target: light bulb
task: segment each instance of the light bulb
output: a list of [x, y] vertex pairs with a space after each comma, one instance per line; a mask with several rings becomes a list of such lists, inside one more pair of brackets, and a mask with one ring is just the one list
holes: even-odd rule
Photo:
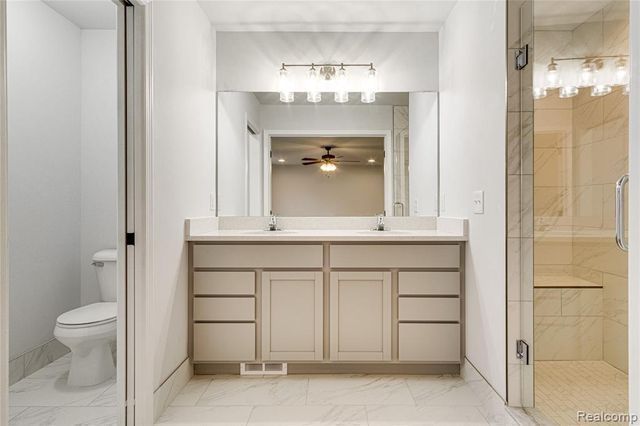
[[593, 63], [588, 61], [586, 61], [582, 64], [580, 72], [578, 87], [587, 87], [595, 85], [595, 67]]
[[536, 87], [534, 88], [533, 89], [533, 98], [536, 100], [541, 99], [547, 96], [547, 91], [545, 88], [541, 87]]
[[346, 71], [342, 65], [337, 72], [335, 81], [336, 83], [336, 87], [334, 95], [334, 99], [336, 103], [345, 103], [349, 101], [349, 95], [348, 88]]
[[320, 166], [320, 169], [324, 172], [332, 172], [336, 170], [337, 168], [335, 164], [326, 162]]
[[614, 85], [624, 85], [628, 83], [629, 77], [626, 60], [623, 58], [618, 58], [615, 62], [614, 80]]
[[553, 89], [557, 88], [561, 85], [560, 76], [557, 64], [552, 60], [547, 67], [546, 78], [546, 88], [549, 88]]
[[307, 78], [307, 101], [311, 103], [317, 103], [321, 101], [321, 93], [319, 90], [319, 77], [318, 72], [312, 64], [312, 68], [308, 71]]
[[288, 70], [283, 66], [279, 72], [279, 83], [280, 101], [285, 103], [289, 103], [294, 101], [294, 93], [292, 90], [292, 85], [288, 75]]
[[574, 86], [564, 86], [560, 88], [559, 93], [559, 97], [562, 98], [570, 98], [578, 95], [579, 91], [578, 87]]
[[604, 96], [612, 92], [612, 88], [610, 85], [606, 84], [596, 84], [598, 85], [593, 86], [591, 92], [591, 96], [597, 97], [602, 96]]
[[372, 63], [368, 72], [366, 80], [365, 79], [364, 89], [361, 94], [361, 103], [371, 103], [375, 102], [377, 89], [377, 74], [375, 69]]

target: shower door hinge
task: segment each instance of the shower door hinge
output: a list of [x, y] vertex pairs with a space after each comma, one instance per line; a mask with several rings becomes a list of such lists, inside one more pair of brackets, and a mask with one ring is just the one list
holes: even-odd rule
[[516, 341], [516, 357], [521, 360], [524, 361], [525, 365], [529, 365], [529, 345], [524, 340], [520, 339]]
[[135, 233], [126, 233], [126, 244], [127, 246], [132, 245], [132, 246], [135, 245]]
[[528, 54], [528, 44], [523, 47], [516, 50], [515, 55], [515, 69], [517, 70], [521, 70], [525, 68], [528, 64], [529, 57]]

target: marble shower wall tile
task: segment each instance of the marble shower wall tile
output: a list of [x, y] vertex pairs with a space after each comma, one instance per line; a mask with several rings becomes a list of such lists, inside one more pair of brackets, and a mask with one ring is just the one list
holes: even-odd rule
[[608, 319], [604, 319], [604, 335], [603, 352], [604, 360], [615, 367], [624, 372], [628, 372], [628, 327], [614, 321]]
[[603, 317], [546, 317], [540, 316], [535, 318], [535, 360], [601, 360], [603, 356]]
[[534, 316], [562, 316], [562, 289], [558, 288], [557, 289], [549, 288], [551, 289], [543, 288], [536, 288], [534, 291]]
[[603, 283], [604, 300], [603, 305], [605, 318], [626, 326], [628, 323], [628, 279], [609, 274], [604, 274]]
[[601, 288], [585, 289], [572, 289], [566, 288], [562, 290], [562, 306], [561, 308], [563, 316], [590, 316], [601, 317], [603, 312], [603, 292]]

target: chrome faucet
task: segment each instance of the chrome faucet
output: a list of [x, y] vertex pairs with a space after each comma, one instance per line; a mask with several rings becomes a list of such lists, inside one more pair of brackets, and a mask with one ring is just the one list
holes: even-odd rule
[[376, 227], [372, 230], [379, 231], [385, 231], [385, 227], [384, 220], [385, 213], [384, 212], [382, 213], [377, 215], [377, 222]]
[[269, 221], [267, 230], [270, 231], [277, 231], [279, 230], [277, 226], [277, 216], [272, 213], [271, 213]]

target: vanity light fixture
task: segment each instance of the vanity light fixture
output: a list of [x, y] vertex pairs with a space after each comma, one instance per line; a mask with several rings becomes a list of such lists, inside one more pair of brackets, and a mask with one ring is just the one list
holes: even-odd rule
[[282, 63], [279, 73], [279, 82], [280, 100], [286, 103], [294, 101], [294, 89], [288, 68], [295, 67], [301, 67], [308, 68], [306, 82], [307, 101], [311, 103], [321, 102], [323, 91], [334, 91], [334, 102], [339, 103], [345, 103], [349, 102], [350, 79], [346, 68], [364, 67], [368, 68], [367, 73], [364, 77], [361, 86], [361, 103], [371, 103], [375, 102], [378, 85], [378, 74], [373, 63], [330, 63], [292, 64]]
[[[552, 58], [544, 71], [535, 72], [534, 81], [539, 81], [540, 77], [544, 79], [544, 85], [533, 87], [533, 95], [534, 99], [544, 98], [549, 90], [559, 89], [559, 98], [568, 98], [576, 96], [581, 88], [590, 88], [590, 96], [603, 96], [612, 92], [614, 87], [619, 86], [623, 87], [622, 91], [625, 95], [629, 95], [629, 82], [628, 55], [616, 55], [614, 56], [592, 56], [582, 57]], [[561, 70], [558, 62], [566, 61]]]

